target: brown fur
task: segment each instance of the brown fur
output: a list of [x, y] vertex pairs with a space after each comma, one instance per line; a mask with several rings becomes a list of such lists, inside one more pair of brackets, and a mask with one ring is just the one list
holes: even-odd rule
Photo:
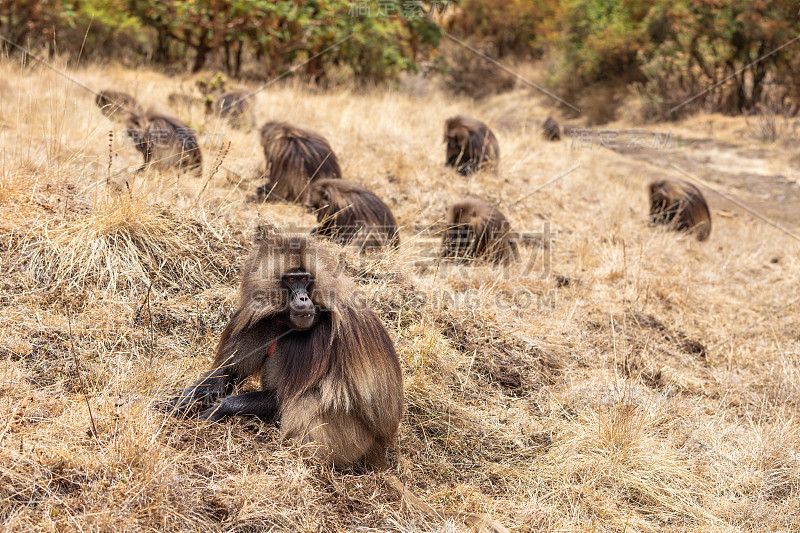
[[470, 198], [452, 205], [449, 210], [447, 220], [447, 228], [444, 235], [441, 253], [442, 257], [469, 261], [476, 260], [487, 260], [497, 263], [507, 263], [518, 258], [517, 243], [510, 237], [511, 227], [505, 216], [495, 207], [482, 199]]
[[131, 114], [126, 122], [128, 135], [134, 140], [137, 149], [143, 154], [145, 164], [138, 170], [143, 170], [152, 166], [158, 168], [173, 168], [200, 171], [202, 163], [202, 154], [194, 131], [186, 124], [177, 118], [152, 112], [145, 114]]
[[235, 128], [251, 128], [255, 125], [254, 100], [250, 92], [242, 90], [232, 90], [208, 96], [206, 111], [207, 115], [219, 113], [219, 116], [227, 119]]
[[[304, 205], [316, 213], [319, 224], [312, 233], [330, 238], [341, 244], [355, 244], [362, 250], [378, 249], [387, 246], [397, 247], [399, 243], [396, 221], [388, 206], [376, 195], [361, 185], [341, 179], [323, 179], [313, 181], [309, 188]], [[361, 235], [360, 239], [354, 240], [357, 235]]]
[[675, 230], [695, 233], [698, 240], [703, 241], [707, 239], [711, 230], [711, 217], [708, 205], [700, 190], [689, 182], [677, 180], [660, 180], [651, 182], [649, 186], [651, 223], [669, 225]]
[[269, 182], [257, 189], [260, 196], [276, 196], [288, 202], [300, 202], [307, 191], [310, 181], [318, 179], [341, 179], [341, 170], [337, 158], [328, 142], [321, 135], [281, 122], [269, 122], [261, 128], [261, 140], [269, 172]]
[[95, 101], [103, 114], [110, 118], [121, 116], [123, 117], [128, 114], [142, 114], [143, 111], [137, 100], [132, 96], [123, 92], [112, 90], [104, 90], [97, 94]]
[[500, 156], [499, 144], [493, 132], [483, 123], [471, 117], [461, 115], [446, 119], [444, 140], [447, 144], [446, 149], [446, 161], [445, 166], [452, 166], [462, 175], [468, 175], [484, 168], [491, 167], [496, 167]]
[[[337, 466], [346, 466], [364, 460], [370, 465], [381, 466], [385, 463], [385, 450], [394, 441], [403, 410], [403, 382], [400, 366], [391, 338], [376, 314], [357, 299], [353, 282], [339, 273], [333, 253], [327, 246], [303, 236], [283, 236], [262, 230], [243, 266], [238, 305], [220, 339], [212, 370], [172, 404], [174, 409], [185, 410], [192, 402], [224, 395], [249, 376], [261, 374], [262, 391], [228, 397], [202, 414], [204, 418], [215, 420], [227, 415], [248, 414], [278, 421], [283, 435], [297, 441], [322, 445], [316, 449]], [[289, 304], [289, 291], [280, 283], [284, 274], [300, 270], [309, 273], [313, 282], [308, 295], [319, 310], [319, 321], [305, 331], [295, 331], [288, 326], [285, 318]], [[269, 347], [274, 344], [274, 354], [269, 356]]]
[[548, 117], [543, 125], [543, 133], [546, 140], [551, 141], [556, 141], [561, 140], [560, 127], [557, 121], [551, 117]]

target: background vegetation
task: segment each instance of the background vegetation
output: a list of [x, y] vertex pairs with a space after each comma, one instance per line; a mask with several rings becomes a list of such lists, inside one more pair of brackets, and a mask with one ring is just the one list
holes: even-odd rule
[[[766, 106], [773, 111], [794, 114], [800, 90], [797, 47], [791, 40], [800, 33], [797, 3], [791, 0], [566, 0], [352, 0], [280, 0], [80, 0], [13, 0], [1, 4], [0, 29], [9, 39], [32, 48], [101, 60], [115, 59], [131, 64], [148, 63], [179, 70], [220, 70], [234, 77], [269, 79], [304, 61], [304, 77], [312, 84], [329, 84], [330, 71], [345, 72], [347, 80], [368, 83], [395, 80], [403, 71], [433, 68], [447, 74], [450, 88], [477, 97], [512, 88], [514, 82], [495, 68], [456, 47], [441, 47], [442, 32], [448, 32], [493, 57], [512, 63], [543, 59], [542, 81], [568, 101], [600, 97], [606, 113], [589, 118], [607, 121], [631, 92], [642, 97], [644, 118], [668, 118], [699, 109], [736, 114]], [[689, 105], [674, 108], [702, 92]]]

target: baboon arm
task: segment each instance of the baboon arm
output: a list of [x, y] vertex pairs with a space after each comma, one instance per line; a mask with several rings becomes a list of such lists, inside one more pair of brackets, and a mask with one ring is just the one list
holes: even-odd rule
[[226, 394], [232, 384], [230, 377], [224, 368], [213, 368], [212, 370], [204, 374], [202, 378], [193, 385], [187, 388], [178, 396], [167, 403], [168, 410], [183, 413], [187, 412], [195, 403], [200, 402], [201, 405], [205, 406], [210, 404]]
[[480, 259], [482, 255], [488, 251], [488, 234], [487, 236], [488, 226], [485, 222], [481, 221], [476, 223], [475, 222], [473, 227], [474, 235], [470, 247], [470, 256], [475, 259]]
[[201, 419], [212, 421], [217, 421], [229, 416], [241, 415], [242, 416], [254, 416], [267, 422], [271, 422], [275, 419], [278, 408], [277, 392], [273, 389], [268, 390], [258, 391], [240, 394], [227, 397], [219, 403], [209, 408], [200, 414]]
[[281, 335], [283, 328], [275, 321], [269, 317], [257, 319], [250, 310], [243, 309], [235, 312], [222, 334], [213, 364], [213, 368], [226, 368], [233, 378], [245, 378], [256, 373], [262, 368], [269, 350]]
[[228, 325], [223, 332], [212, 368], [197, 382], [168, 404], [171, 409], [180, 412], [186, 412], [195, 402], [200, 402], [202, 406], [207, 406], [233, 391], [234, 387], [261, 370], [277, 338], [278, 325], [268, 318], [263, 319], [253, 324], [247, 323], [242, 329], [241, 322], [244, 318], [241, 311], [237, 311], [232, 317]]

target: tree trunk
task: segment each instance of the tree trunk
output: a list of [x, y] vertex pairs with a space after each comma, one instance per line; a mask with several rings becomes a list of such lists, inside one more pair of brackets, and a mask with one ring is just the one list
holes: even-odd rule
[[224, 61], [225, 73], [230, 76], [232, 72], [231, 63], [230, 42], [225, 41], [224, 46]]
[[168, 36], [166, 30], [162, 27], [158, 29], [157, 36], [157, 41], [155, 53], [155, 62], [160, 63], [166, 63], [169, 59]]
[[205, 37], [201, 37], [197, 46], [196, 47], [196, 54], [194, 64], [192, 68], [193, 73], [199, 72], [205, 66], [207, 55], [209, 51], [209, 47], [206, 41]]
[[241, 74], [241, 59], [243, 44], [241, 39], [236, 42], [235, 63], [234, 70], [235, 68], [235, 78], [239, 78]]

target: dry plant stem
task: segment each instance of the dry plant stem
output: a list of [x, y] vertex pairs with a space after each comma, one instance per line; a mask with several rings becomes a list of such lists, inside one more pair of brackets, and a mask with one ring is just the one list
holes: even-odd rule
[[203, 193], [212, 179], [219, 169], [228, 153], [230, 149], [231, 144], [230, 141], [225, 145], [223, 144], [218, 151], [211, 171], [207, 179], [198, 193], [193, 206], [194, 208], [200, 200]]
[[91, 433], [93, 438], [99, 443], [99, 436], [97, 432], [96, 426], [92, 409], [88, 396], [88, 388], [84, 379], [82, 370], [78, 354], [75, 348], [72, 326], [71, 313], [67, 312], [67, 316], [68, 330], [70, 342], [70, 350], [75, 366], [75, 370], [79, 388], [86, 404], [91, 426]]

